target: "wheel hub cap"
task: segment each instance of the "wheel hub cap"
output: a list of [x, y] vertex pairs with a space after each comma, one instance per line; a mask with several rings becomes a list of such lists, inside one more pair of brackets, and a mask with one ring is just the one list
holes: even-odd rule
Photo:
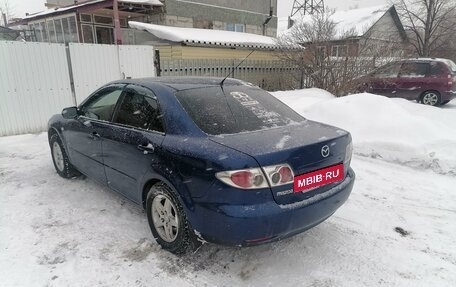
[[423, 98], [423, 103], [427, 105], [432, 105], [432, 106], [436, 105], [438, 101], [438, 97], [437, 94], [433, 93], [427, 93]]
[[153, 200], [151, 209], [152, 213], [152, 217], [154, 226], [157, 232], [162, 239], [167, 242], [172, 242], [176, 239], [178, 234], [179, 222], [177, 214], [177, 209], [173, 203], [170, 198], [165, 195], [157, 195]]
[[63, 171], [64, 169], [64, 160], [62, 151], [60, 145], [56, 142], [53, 143], [53, 149], [52, 147], [54, 160], [56, 166], [59, 171]]

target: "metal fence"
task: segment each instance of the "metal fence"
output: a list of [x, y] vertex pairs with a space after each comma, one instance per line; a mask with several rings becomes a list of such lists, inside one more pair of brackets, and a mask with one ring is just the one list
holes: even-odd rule
[[94, 90], [109, 81], [130, 77], [140, 77], [155, 76], [154, 53], [152, 46], [125, 46], [82, 44], [70, 44], [69, 48], [62, 44], [56, 44], [29, 42], [25, 43], [21, 42], [0, 41], [0, 136], [46, 131], [47, 122], [52, 115], [58, 113], [65, 107], [78, 104]]
[[293, 63], [284, 61], [264, 60], [245, 60], [241, 65], [237, 66], [244, 59], [208, 59], [196, 59], [174, 60], [162, 59], [160, 62], [161, 76], [202, 76], [225, 77], [231, 73], [230, 77], [242, 80], [259, 86], [269, 91], [293, 89], [298, 87], [300, 70]]

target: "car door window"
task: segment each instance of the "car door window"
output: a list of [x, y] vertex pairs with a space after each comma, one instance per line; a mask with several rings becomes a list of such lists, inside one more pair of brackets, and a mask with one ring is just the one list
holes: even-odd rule
[[126, 88], [124, 96], [117, 113], [114, 121], [117, 123], [143, 129], [156, 131], [160, 132], [164, 132], [164, 130], [161, 119], [158, 103], [153, 93], [145, 88], [130, 86]]
[[374, 76], [377, 78], [396, 78], [399, 72], [401, 65], [396, 63], [394, 64], [390, 64], [380, 68], [374, 73]]
[[400, 77], [405, 78], [421, 78], [425, 77], [428, 73], [429, 64], [425, 63], [404, 63], [401, 68], [399, 75]]
[[111, 86], [106, 88], [99, 91], [88, 100], [80, 109], [83, 115], [86, 117], [93, 119], [105, 121], [110, 121], [112, 118], [113, 112], [123, 90], [123, 86]]

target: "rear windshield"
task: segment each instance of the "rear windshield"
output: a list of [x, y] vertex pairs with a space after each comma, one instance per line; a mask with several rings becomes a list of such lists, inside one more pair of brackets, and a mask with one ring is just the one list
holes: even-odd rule
[[221, 87], [210, 87], [180, 91], [176, 95], [179, 101], [198, 127], [206, 133], [211, 135], [232, 134], [250, 131], [254, 131], [287, 125], [295, 123], [301, 122], [305, 119], [287, 106], [265, 91], [255, 87], [245, 86], [224, 86], [223, 91]]

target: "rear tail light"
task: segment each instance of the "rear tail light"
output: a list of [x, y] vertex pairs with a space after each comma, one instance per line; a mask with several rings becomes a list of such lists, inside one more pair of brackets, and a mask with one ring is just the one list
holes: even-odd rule
[[449, 74], [448, 77], [448, 85], [451, 86], [453, 85], [453, 79], [451, 74]]
[[293, 171], [292, 170], [289, 165], [285, 164], [279, 164], [281, 165], [269, 166], [263, 168], [263, 169], [266, 175], [267, 175], [268, 181], [271, 187], [272, 187], [293, 183], [294, 177]]
[[264, 174], [260, 168], [253, 168], [251, 169], [240, 170], [232, 171], [227, 171], [216, 173], [216, 177], [223, 182], [229, 185], [237, 188], [246, 189], [257, 189], [264, 188], [268, 187]]
[[258, 189], [283, 185], [293, 183], [294, 175], [292, 170], [288, 164], [281, 164], [279, 165], [269, 166], [262, 169], [258, 168], [244, 169], [242, 170], [226, 171], [216, 173], [216, 177], [221, 181], [230, 186], [242, 189]]

